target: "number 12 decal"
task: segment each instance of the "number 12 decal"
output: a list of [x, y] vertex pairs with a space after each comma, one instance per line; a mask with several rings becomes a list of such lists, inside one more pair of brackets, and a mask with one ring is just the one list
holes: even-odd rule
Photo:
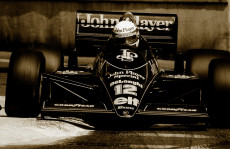
[[137, 96], [137, 92], [136, 94], [137, 91], [137, 87], [133, 85], [129, 84], [119, 84], [114, 87], [115, 93], [115, 95], [126, 94]]

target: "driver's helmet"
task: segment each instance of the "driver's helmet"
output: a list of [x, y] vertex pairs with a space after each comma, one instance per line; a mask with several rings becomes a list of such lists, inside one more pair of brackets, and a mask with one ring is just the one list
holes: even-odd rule
[[113, 31], [112, 37], [114, 40], [114, 44], [118, 45], [135, 46], [137, 47], [139, 44], [139, 31], [137, 27], [133, 22], [129, 21], [122, 21], [118, 23], [117, 23], [114, 28]]
[[125, 13], [124, 13], [122, 17], [121, 16], [120, 21], [128, 21], [132, 22], [136, 24], [136, 21], [132, 13], [131, 12], [127, 12]]

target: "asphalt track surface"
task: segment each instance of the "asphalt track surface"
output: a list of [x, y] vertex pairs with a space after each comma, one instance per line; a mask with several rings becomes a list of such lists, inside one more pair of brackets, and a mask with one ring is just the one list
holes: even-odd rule
[[212, 128], [208, 127], [205, 129], [200, 129], [199, 127], [179, 125], [153, 125], [148, 128], [139, 128], [135, 129], [125, 128], [126, 129], [117, 128], [95, 129], [80, 119], [75, 118], [69, 119], [51, 120], [42, 120], [35, 118], [11, 118], [6, 116], [4, 110], [4, 104], [5, 96], [4, 96], [6, 81], [6, 73], [0, 73], [0, 104], [3, 108], [0, 112], [0, 148], [13, 149], [19, 149], [23, 148], [28, 149], [48, 149], [52, 148], [54, 149], [58, 148], [62, 149], [71, 148], [81, 148], [107, 149], [114, 148], [141, 149], [143, 148], [158, 149], [162, 148], [167, 149], [176, 149], [180, 148], [191, 149], [195, 149], [222, 148], [220, 149], [230, 148], [230, 128]]

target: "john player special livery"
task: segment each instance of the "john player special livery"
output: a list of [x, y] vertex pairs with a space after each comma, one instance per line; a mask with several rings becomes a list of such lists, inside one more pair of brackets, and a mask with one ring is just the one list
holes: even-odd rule
[[[191, 50], [186, 57], [176, 53], [177, 51], [177, 30], [178, 24], [177, 15], [171, 14], [130, 13], [114, 12], [82, 11], [77, 11], [76, 26], [76, 49], [72, 51], [68, 51], [68, 65], [63, 66], [62, 61], [62, 52], [50, 49], [45, 50], [33, 50], [17, 51], [12, 53], [9, 70], [6, 93], [6, 112], [8, 116], [15, 116], [24, 117], [37, 116], [40, 112], [43, 117], [47, 116], [56, 117], [79, 117], [85, 119], [96, 119], [96, 121], [102, 121], [107, 118], [128, 120], [139, 119], [143, 120], [144, 118], [154, 123], [189, 122], [206, 122], [210, 116], [216, 117], [220, 115], [221, 108], [224, 104], [217, 104], [210, 98], [209, 94], [214, 97], [212, 93], [217, 92], [215, 82], [209, 79], [214, 80], [219, 77], [214, 73], [218, 64], [209, 66], [210, 60], [218, 58], [229, 57], [229, 53], [225, 51], [218, 51], [212, 50], [208, 51], [196, 50]], [[174, 70], [163, 70], [158, 63], [157, 58], [170, 60], [176, 63]], [[95, 57], [92, 65], [80, 65], [77, 59], [83, 57]], [[183, 68], [186, 61], [186, 69]], [[226, 61], [224, 64], [229, 65]], [[222, 72], [222, 68], [218, 67]], [[225, 81], [218, 84], [218, 86]]]
[[[89, 13], [87, 14], [83, 13], [78, 13], [77, 16], [78, 21], [81, 25], [83, 27], [90, 28], [88, 27], [97, 28], [114, 28], [114, 27], [119, 21], [119, 19], [116, 14], [112, 15], [106, 14], [93, 14]], [[158, 30], [170, 30], [170, 26], [171, 26], [176, 23], [176, 17], [170, 16], [169, 17], [165, 16], [159, 16], [151, 18], [147, 16], [134, 16], [134, 18], [136, 21], [136, 25], [139, 26], [140, 26], [140, 30], [145, 30], [149, 31]]]

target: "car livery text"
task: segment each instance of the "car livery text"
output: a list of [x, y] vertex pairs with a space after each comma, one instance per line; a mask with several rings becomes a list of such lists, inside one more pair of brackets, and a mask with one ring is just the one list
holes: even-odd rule
[[[83, 27], [102, 28], [114, 28], [115, 25], [119, 22], [119, 18], [115, 17], [108, 16], [108, 18], [103, 14], [86, 14], [78, 13], [77, 16], [78, 23]], [[141, 19], [141, 17], [139, 16], [134, 16], [135, 20], [136, 20], [136, 24], [139, 28], [140, 30], [144, 30], [149, 31], [158, 30], [171, 31], [171, 27], [174, 23], [175, 25], [175, 17], [163, 16], [158, 16], [154, 18], [146, 19]]]

